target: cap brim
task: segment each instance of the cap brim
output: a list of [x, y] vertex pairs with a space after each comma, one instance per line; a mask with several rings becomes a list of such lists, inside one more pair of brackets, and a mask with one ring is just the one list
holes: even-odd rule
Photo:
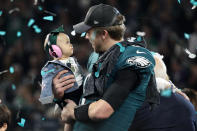
[[80, 23], [75, 25], [74, 24], [73, 28], [75, 31], [75, 32], [80, 34], [81, 33], [86, 32], [91, 28], [93, 27], [87, 25], [83, 22]]

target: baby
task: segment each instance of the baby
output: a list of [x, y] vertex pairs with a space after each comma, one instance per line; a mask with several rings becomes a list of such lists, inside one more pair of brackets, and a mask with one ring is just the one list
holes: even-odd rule
[[[42, 79], [42, 87], [41, 94], [39, 100], [42, 104], [46, 104], [54, 102], [58, 104], [62, 109], [64, 105], [61, 105], [65, 98], [66, 99], [71, 99], [78, 103], [77, 101], [79, 100], [82, 92], [80, 86], [82, 85], [83, 79], [83, 78], [80, 67], [75, 58], [71, 57], [73, 53], [73, 47], [68, 36], [64, 32], [63, 26], [62, 26], [58, 28], [49, 33], [46, 37], [44, 44], [45, 51], [54, 59], [52, 60], [47, 62], [44, 66], [41, 71]], [[57, 73], [63, 70], [67, 70], [69, 71], [65, 74], [60, 77], [62, 77], [71, 74], [75, 76], [76, 81], [73, 86], [66, 91], [64, 93], [63, 97], [60, 99], [54, 99], [54, 97], [52, 89], [52, 82], [53, 78], [57, 75]]]

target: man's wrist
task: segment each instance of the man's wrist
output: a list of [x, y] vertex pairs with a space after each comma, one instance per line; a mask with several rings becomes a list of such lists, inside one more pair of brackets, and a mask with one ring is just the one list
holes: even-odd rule
[[75, 107], [74, 110], [73, 114], [75, 115], [73, 115], [75, 120], [82, 121], [91, 121], [90, 117], [89, 119], [88, 110], [91, 103], [87, 104]]

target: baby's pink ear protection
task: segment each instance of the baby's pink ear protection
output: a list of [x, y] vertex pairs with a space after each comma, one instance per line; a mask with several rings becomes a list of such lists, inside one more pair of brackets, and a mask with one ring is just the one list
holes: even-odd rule
[[53, 45], [49, 44], [49, 54], [53, 57], [59, 58], [62, 57], [62, 52], [59, 46], [55, 45]]

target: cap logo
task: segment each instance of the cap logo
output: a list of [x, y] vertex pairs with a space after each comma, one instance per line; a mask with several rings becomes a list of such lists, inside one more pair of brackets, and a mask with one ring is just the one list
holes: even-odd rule
[[94, 19], [94, 24], [98, 24], [99, 22], [95, 20]]

